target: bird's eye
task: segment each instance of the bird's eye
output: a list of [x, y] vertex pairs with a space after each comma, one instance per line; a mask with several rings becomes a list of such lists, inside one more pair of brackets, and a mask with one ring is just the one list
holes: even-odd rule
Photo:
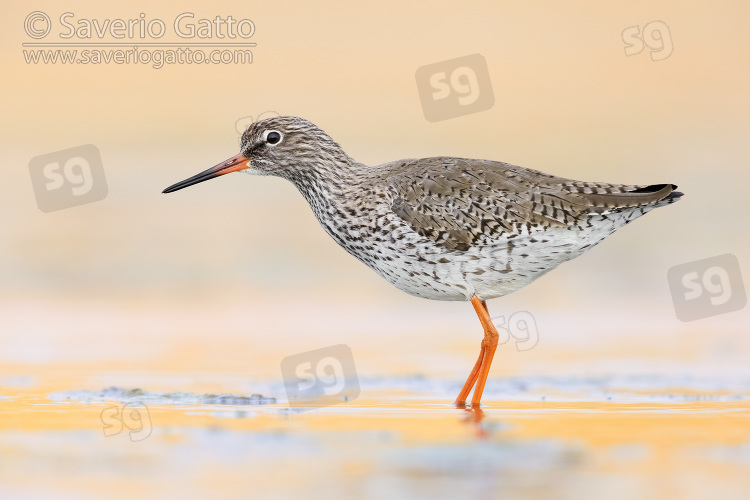
[[269, 144], [274, 145], [280, 142], [282, 138], [282, 134], [280, 132], [273, 130], [266, 130], [263, 135], [263, 140]]

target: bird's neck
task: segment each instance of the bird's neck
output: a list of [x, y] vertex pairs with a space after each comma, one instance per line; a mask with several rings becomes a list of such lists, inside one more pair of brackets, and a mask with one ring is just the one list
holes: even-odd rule
[[309, 204], [319, 221], [326, 226], [330, 218], [340, 213], [345, 205], [351, 201], [352, 195], [358, 191], [357, 186], [362, 183], [366, 167], [345, 155], [335, 161], [321, 161], [317, 163], [308, 165], [304, 168], [295, 169], [292, 175], [286, 176], [297, 188]]
[[311, 198], [335, 199], [352, 192], [353, 188], [361, 181], [361, 176], [364, 166], [345, 155], [341, 158], [338, 158], [334, 161], [320, 161], [309, 164], [302, 168], [294, 169], [287, 177], [298, 189], [307, 200], [312, 203]]

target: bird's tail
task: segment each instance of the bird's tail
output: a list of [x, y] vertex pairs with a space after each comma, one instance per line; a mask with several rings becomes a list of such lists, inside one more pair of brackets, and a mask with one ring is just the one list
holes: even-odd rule
[[620, 192], [599, 193], [585, 194], [586, 198], [591, 202], [593, 206], [608, 209], [612, 209], [648, 206], [654, 208], [662, 206], [676, 202], [684, 194], [676, 190], [677, 186], [673, 184], [655, 184], [646, 186], [623, 186]]

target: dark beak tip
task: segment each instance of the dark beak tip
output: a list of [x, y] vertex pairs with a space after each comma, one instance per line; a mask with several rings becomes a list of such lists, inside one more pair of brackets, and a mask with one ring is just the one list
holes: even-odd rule
[[[243, 157], [241, 153], [225, 161], [220, 164], [208, 169], [193, 176], [170, 186], [163, 190], [162, 193], [170, 193], [223, 175], [238, 170], [237, 168], [230, 169], [230, 167], [234, 167], [239, 163], [249, 161], [249, 158]], [[247, 167], [243, 167], [239, 169], [249, 168]]]

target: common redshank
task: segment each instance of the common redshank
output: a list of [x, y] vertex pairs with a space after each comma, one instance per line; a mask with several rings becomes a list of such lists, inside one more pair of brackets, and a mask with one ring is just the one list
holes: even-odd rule
[[274, 175], [290, 180], [305, 198], [325, 231], [343, 248], [402, 291], [419, 297], [436, 300], [471, 301], [484, 331], [479, 356], [455, 403], [462, 406], [475, 385], [471, 404], [478, 409], [499, 337], [488, 312], [486, 301], [518, 290], [561, 264], [584, 253], [619, 228], [651, 210], [678, 200], [681, 195], [673, 184], [629, 185], [576, 181], [496, 161], [443, 157], [401, 160], [370, 167], [355, 161], [327, 134], [311, 122], [297, 117], [273, 117], [251, 124], [242, 135], [240, 153], [211, 168], [163, 190], [166, 194], [231, 172], [242, 171], [255, 175]]

